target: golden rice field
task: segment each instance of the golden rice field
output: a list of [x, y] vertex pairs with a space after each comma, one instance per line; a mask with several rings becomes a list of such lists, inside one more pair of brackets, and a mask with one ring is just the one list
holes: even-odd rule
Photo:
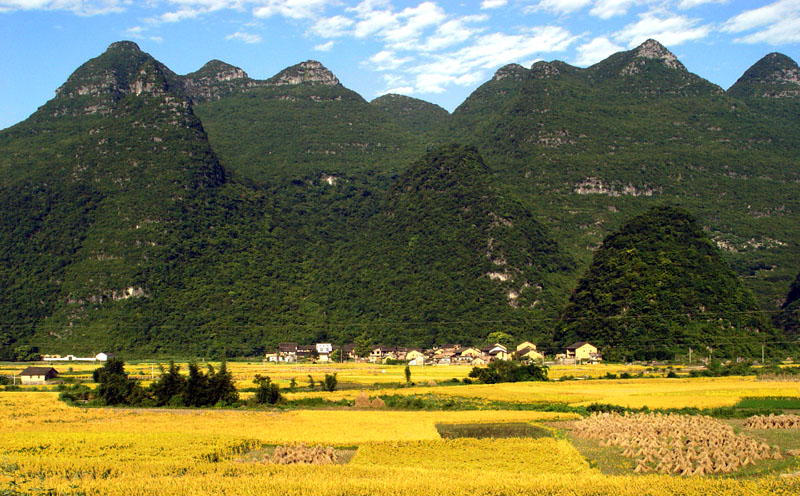
[[[369, 396], [434, 394], [490, 401], [523, 402], [558, 402], [576, 406], [594, 403], [610, 404], [634, 408], [682, 408], [686, 407], [711, 408], [735, 405], [742, 397], [762, 397], [777, 396], [800, 397], [800, 382], [790, 380], [758, 381], [754, 376], [705, 378], [641, 378], [621, 380], [591, 379], [557, 382], [510, 383], [494, 385], [461, 385], [430, 388], [432, 384], [442, 383], [454, 378], [462, 379], [468, 376], [471, 366], [438, 366], [412, 367], [412, 380], [417, 386], [399, 388], [395, 387], [405, 382], [404, 365], [361, 364], [357, 363], [280, 365], [257, 362], [232, 362], [228, 364], [239, 389], [253, 387], [252, 379], [257, 374], [268, 375], [280, 384], [287, 398], [294, 399], [319, 397], [332, 400], [353, 399], [360, 393], [359, 384], [369, 389]], [[618, 374], [624, 372], [639, 374], [645, 367], [611, 364], [578, 366], [555, 366], [550, 368], [550, 378], [568, 375], [583, 377], [600, 377], [609, 373]], [[287, 392], [290, 381], [294, 378], [298, 387], [305, 389], [310, 374], [318, 384], [327, 374], [337, 373], [339, 384], [345, 386], [336, 392], [310, 391]], [[151, 374], [158, 376], [159, 368], [157, 363], [136, 363], [125, 365], [129, 374], [143, 379], [143, 385], [148, 385]], [[67, 375], [87, 379], [99, 364], [72, 362], [68, 364], [54, 366], [61, 372], [73, 371]], [[26, 366], [18, 364], [0, 364], [0, 376], [18, 373]], [[182, 363], [182, 370], [186, 373], [186, 366]]]
[[[370, 396], [398, 394], [405, 395], [433, 393], [443, 395], [498, 401], [517, 402], [556, 402], [567, 403], [572, 406], [588, 405], [592, 403], [611, 404], [634, 408], [682, 408], [686, 407], [709, 408], [735, 405], [742, 397], [766, 397], [775, 396], [800, 397], [800, 382], [760, 382], [753, 376], [743, 377], [694, 378], [668, 379], [661, 378], [616, 380], [591, 380], [556, 382], [529, 382], [486, 385], [462, 385], [432, 388], [426, 387], [416, 387], [396, 389], [384, 389], [369, 391]], [[354, 398], [360, 392], [352, 389], [332, 392], [306, 392], [288, 393], [287, 398], [322, 397], [331, 399]]]
[[[574, 418], [572, 414], [514, 411], [405, 412], [401, 411], [360, 411], [351, 409], [276, 411], [209, 410], [89, 409], [69, 407], [58, 401], [55, 392], [0, 392], [0, 494], [171, 495], [274, 495], [282, 494], [346, 495], [433, 495], [531, 495], [569, 494], [660, 495], [685, 494], [722, 495], [791, 495], [800, 493], [800, 478], [771, 476], [755, 479], [634, 475], [609, 476], [592, 467], [566, 439], [440, 439], [434, 426], [438, 422], [535, 422]], [[238, 462], [244, 451], [263, 445], [302, 443], [359, 448], [347, 465], [278, 465]]]
[[[283, 387], [287, 387], [293, 377], [299, 385], [307, 385], [309, 374], [316, 380], [322, 379], [325, 374], [336, 373], [340, 382], [363, 384], [385, 384], [405, 382], [404, 366], [363, 363], [297, 364], [272, 364], [261, 362], [229, 362], [228, 367], [237, 382], [237, 387], [250, 387], [252, 379], [255, 374], [269, 375]], [[632, 374], [637, 374], [646, 370], [644, 366], [615, 364], [600, 364], [577, 366], [551, 366], [548, 374], [553, 380], [567, 375], [575, 377], [601, 377], [608, 373], [617, 374], [625, 372]], [[413, 381], [417, 383], [440, 382], [454, 378], [461, 379], [466, 378], [472, 369], [470, 365], [452, 365], [450, 366], [417, 366], [411, 367]], [[93, 370], [102, 364], [87, 362], [55, 362], [51, 364], [62, 374], [66, 372], [69, 376], [86, 379], [91, 377]], [[127, 363], [126, 368], [130, 375], [146, 380], [159, 375], [159, 366], [168, 366], [168, 361], [157, 362]], [[0, 375], [10, 376], [21, 372], [28, 364], [0, 363]], [[180, 363], [183, 371], [187, 370], [187, 363]], [[43, 362], [36, 362], [35, 366], [43, 366]], [[215, 367], [219, 367], [219, 362], [212, 362]]]

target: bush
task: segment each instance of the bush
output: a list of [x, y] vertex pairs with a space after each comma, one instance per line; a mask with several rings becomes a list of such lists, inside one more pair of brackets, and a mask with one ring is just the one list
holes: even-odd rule
[[94, 397], [92, 389], [82, 384], [76, 384], [73, 386], [60, 388], [62, 392], [59, 395], [59, 399], [70, 405], [81, 404], [86, 404]]
[[119, 358], [111, 358], [104, 365], [93, 372], [93, 379], [98, 383], [97, 394], [99, 398], [107, 405], [134, 405], [140, 402], [144, 396], [144, 392], [137, 382], [129, 378], [124, 369], [124, 361]]
[[517, 362], [499, 360], [490, 363], [486, 368], [474, 367], [468, 376], [474, 378], [485, 384], [491, 384], [503, 382], [542, 381], [547, 381], [548, 369], [546, 366], [539, 365], [535, 363], [525, 364]]
[[[170, 361], [170, 365], [167, 371], [161, 366], [161, 375], [150, 387], [151, 393], [156, 406], [164, 406], [172, 403], [172, 406], [183, 406], [183, 401], [179, 397], [183, 394], [186, 387], [186, 378], [180, 374], [180, 366], [175, 365], [174, 361]], [[177, 405], [175, 398], [179, 398], [180, 405]]]
[[267, 376], [256, 375], [253, 382], [258, 386], [254, 397], [257, 404], [270, 404], [274, 405], [282, 400], [282, 395], [278, 384], [271, 381], [271, 377]]
[[326, 391], [332, 392], [336, 390], [337, 384], [337, 372], [332, 374], [325, 374], [323, 385], [323, 389]]

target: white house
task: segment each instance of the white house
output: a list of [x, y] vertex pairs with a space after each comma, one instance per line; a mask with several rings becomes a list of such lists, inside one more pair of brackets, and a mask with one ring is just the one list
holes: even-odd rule
[[319, 361], [325, 362], [329, 361], [329, 357], [333, 350], [332, 343], [316, 343], [316, 353], [317, 351]]

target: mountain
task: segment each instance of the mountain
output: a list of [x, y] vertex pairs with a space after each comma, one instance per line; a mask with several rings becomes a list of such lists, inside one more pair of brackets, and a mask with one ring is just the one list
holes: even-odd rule
[[795, 61], [785, 55], [773, 52], [765, 56], [745, 72], [728, 91], [730, 95], [744, 99], [751, 99], [766, 98], [770, 99], [785, 98], [795, 98], [800, 97], [800, 68]]
[[428, 133], [442, 125], [449, 116], [448, 112], [437, 105], [407, 96], [395, 94], [386, 94], [371, 101], [371, 105], [377, 107], [409, 131]]
[[593, 251], [604, 237], [620, 227], [626, 217], [664, 203], [679, 205], [694, 213], [757, 297], [763, 310], [774, 311], [782, 299], [775, 282], [789, 283], [795, 275], [799, 247], [793, 234], [798, 221], [800, 139], [795, 98], [769, 99], [770, 108], [732, 95], [688, 71], [670, 51], [651, 40], [634, 49], [619, 53], [584, 70], [559, 61], [534, 63], [529, 69], [515, 64], [502, 68], [463, 103], [443, 127], [443, 134], [459, 141], [476, 144], [499, 183], [508, 188], [564, 239], [563, 245], [582, 264], [588, 264]]
[[289, 177], [318, 177], [322, 175], [343, 175], [367, 170], [385, 173], [396, 172], [424, 151], [423, 141], [417, 137], [418, 130], [407, 125], [408, 117], [396, 117], [378, 106], [369, 104], [358, 94], [344, 87], [332, 73], [319, 62], [307, 61], [284, 70], [266, 81], [251, 81], [237, 91], [196, 105], [195, 110], [202, 120], [213, 147], [222, 162], [233, 172], [258, 181], [274, 180]]
[[[500, 330], [522, 338], [545, 337], [548, 331], [541, 321], [555, 316], [553, 303], [559, 301], [574, 262], [562, 251], [549, 230], [536, 220], [520, 203], [491, 184], [489, 170], [476, 149], [457, 143], [438, 148], [422, 157], [399, 176], [387, 194], [366, 235], [340, 254], [341, 270], [326, 286], [345, 287], [334, 292], [342, 312], [353, 318], [352, 307], [359, 304], [362, 321], [375, 320], [375, 338], [389, 344], [414, 343], [428, 345], [444, 342], [483, 342], [490, 331]], [[337, 302], [331, 301], [325, 305], [337, 311]]]
[[615, 359], [662, 359], [686, 352], [690, 347], [699, 350], [714, 349], [726, 356], [733, 354], [755, 357], [764, 338], [774, 339], [767, 322], [761, 318], [754, 296], [745, 289], [722, 256], [721, 252], [703, 232], [696, 220], [688, 212], [668, 206], [655, 208], [630, 220], [618, 231], [606, 237], [587, 271], [581, 279], [563, 310], [555, 339], [565, 345], [575, 341], [589, 341], [599, 347], [605, 356]]
[[[225, 184], [226, 176], [206, 138], [203, 128], [183, 94], [179, 77], [130, 42], [112, 44], [105, 53], [78, 68], [58, 90], [56, 96], [25, 121], [0, 133], [0, 211], [7, 220], [0, 230], [0, 283], [5, 288], [1, 301], [5, 336], [0, 344], [4, 352], [13, 344], [39, 335], [58, 341], [80, 340], [94, 326], [99, 327], [106, 308], [127, 306], [132, 309], [153, 295], [152, 279], [168, 277], [156, 261], [176, 251], [178, 241], [190, 235], [185, 217], [205, 197]], [[128, 321], [114, 324], [121, 327], [135, 324]]]
[[[434, 105], [406, 96], [386, 95], [369, 102], [348, 88], [320, 62], [305, 61], [264, 80], [251, 79], [242, 69], [214, 59], [192, 74], [178, 75], [130, 42], [119, 42], [77, 69], [50, 100], [25, 121], [0, 132], [0, 215], [9, 220], [0, 226], [0, 329], [0, 356], [8, 357], [25, 344], [56, 353], [124, 352], [127, 356], [256, 356], [283, 340], [348, 342], [364, 332], [375, 341], [401, 345], [426, 345], [441, 342], [477, 343], [497, 329], [547, 346], [554, 344], [553, 323], [604, 240], [636, 216], [662, 204], [678, 205], [697, 218], [690, 223], [724, 252], [710, 250], [709, 280], [719, 277], [738, 296], [728, 264], [756, 296], [761, 311], [777, 312], [796, 273], [800, 144], [796, 97], [769, 98], [720, 88], [689, 72], [670, 51], [652, 40], [583, 70], [558, 61], [504, 66], [451, 114]], [[770, 73], [791, 74], [792, 65], [778, 56], [770, 69], [757, 69], [746, 80], [776, 81]], [[686, 234], [684, 250], [700, 253], [705, 245]], [[691, 336], [705, 324], [696, 318], [686, 332]], [[735, 328], [755, 326], [729, 317]], [[570, 337], [563, 328], [557, 343]]]
[[783, 330], [785, 337], [789, 340], [796, 342], [800, 334], [800, 273], [791, 285], [789, 292], [780, 312], [775, 315], [774, 323], [779, 329]]

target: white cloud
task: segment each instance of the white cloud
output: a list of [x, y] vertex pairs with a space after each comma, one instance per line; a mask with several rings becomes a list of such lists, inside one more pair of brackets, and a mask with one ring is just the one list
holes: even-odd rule
[[722, 31], [738, 33], [759, 29], [755, 33], [736, 39], [737, 42], [750, 43], [768, 43], [774, 45], [786, 43], [794, 43], [800, 41], [800, 0], [780, 0], [769, 5], [755, 9], [749, 10], [731, 18], [723, 24]]
[[9, 12], [23, 10], [58, 10], [71, 11], [78, 15], [89, 16], [104, 14], [123, 12], [128, 1], [124, 0], [18, 0], [0, 0], [0, 12]]
[[384, 50], [375, 54], [368, 59], [368, 63], [372, 65], [373, 70], [381, 71], [394, 70], [414, 60], [414, 57], [400, 57], [395, 52], [388, 50]]
[[614, 43], [606, 37], [595, 37], [589, 42], [577, 47], [577, 57], [574, 63], [579, 66], [588, 66], [598, 62], [617, 52], [624, 50], [624, 47]]
[[485, 22], [488, 18], [485, 16], [468, 16], [447, 21], [438, 26], [434, 34], [429, 37], [420, 48], [425, 51], [435, 51], [465, 42], [474, 35], [484, 30], [484, 28], [475, 28], [466, 26], [469, 23]]
[[650, 3], [651, 0], [597, 0], [594, 7], [590, 11], [591, 14], [602, 19], [609, 19], [616, 16], [625, 15], [631, 7], [638, 5]]
[[134, 26], [129, 28], [124, 32], [128, 35], [134, 37], [141, 37], [143, 32], [147, 29], [142, 26]]
[[125, 30], [125, 35], [130, 38], [135, 39], [149, 40], [154, 42], [159, 43], [163, 42], [163, 38], [159, 36], [148, 36], [146, 35], [148, 28], [143, 26], [137, 25], [129, 28]]
[[253, 13], [256, 17], [265, 18], [271, 17], [275, 15], [280, 15], [284, 17], [295, 19], [311, 19], [317, 17], [325, 8], [333, 0], [262, 0], [254, 3], [261, 4], [253, 8]]
[[446, 20], [447, 16], [442, 8], [432, 2], [424, 2], [415, 7], [409, 7], [399, 12], [395, 17], [395, 22], [382, 30], [380, 35], [387, 43], [396, 48], [412, 48], [418, 44], [418, 39], [426, 29], [440, 24]]
[[713, 3], [726, 3], [730, 0], [681, 0], [678, 5], [678, 9], [689, 9], [697, 7], [703, 5]]
[[414, 88], [405, 77], [393, 74], [383, 74], [383, 80], [386, 84], [384, 89], [376, 92], [376, 96], [378, 96], [389, 93], [402, 94], [410, 94], [414, 92]]
[[708, 24], [699, 25], [700, 19], [690, 19], [684, 16], [672, 15], [659, 15], [653, 12], [640, 14], [638, 22], [627, 25], [613, 36], [615, 41], [628, 44], [629, 49], [639, 45], [648, 39], [654, 39], [666, 46], [676, 46], [688, 41], [698, 40], [704, 38], [712, 32], [712, 26]]
[[492, 9], [502, 7], [507, 4], [507, 0], [482, 0], [480, 7], [482, 9]]
[[328, 42], [314, 46], [314, 50], [316, 51], [325, 52], [330, 52], [334, 45], [334, 41], [328, 41]]
[[531, 29], [527, 34], [509, 35], [502, 33], [492, 33], [478, 37], [472, 44], [454, 52], [432, 56], [430, 61], [419, 65], [411, 70], [416, 74], [415, 87], [417, 91], [424, 93], [442, 93], [448, 85], [470, 86], [486, 79], [488, 71], [506, 64], [536, 57], [538, 53], [563, 51], [577, 38], [561, 27], [553, 26], [546, 26]]
[[340, 15], [326, 18], [321, 18], [311, 27], [311, 32], [323, 38], [332, 38], [345, 36], [350, 33], [350, 29], [354, 22], [352, 19]]
[[199, 17], [199, 16], [208, 12], [207, 10], [192, 8], [183, 8], [176, 11], [164, 13], [156, 18], [150, 20], [159, 23], [174, 23], [189, 19], [193, 19]]
[[370, 11], [358, 17], [362, 19], [357, 22], [354, 33], [357, 38], [364, 38], [370, 36], [396, 23], [395, 17], [393, 13], [389, 11]]
[[532, 8], [532, 10], [541, 10], [559, 14], [565, 14], [574, 12], [583, 8], [592, 3], [592, 0], [541, 0], [537, 5]]
[[260, 35], [256, 34], [247, 33], [240, 30], [235, 33], [226, 36], [225, 40], [238, 40], [243, 42], [247, 44], [254, 44], [262, 42], [262, 38]]
[[381, 96], [389, 93], [394, 94], [409, 95], [414, 93], [414, 88], [411, 86], [402, 86], [400, 87], [396, 87], [388, 88], [382, 91], [377, 92], [375, 96]]

